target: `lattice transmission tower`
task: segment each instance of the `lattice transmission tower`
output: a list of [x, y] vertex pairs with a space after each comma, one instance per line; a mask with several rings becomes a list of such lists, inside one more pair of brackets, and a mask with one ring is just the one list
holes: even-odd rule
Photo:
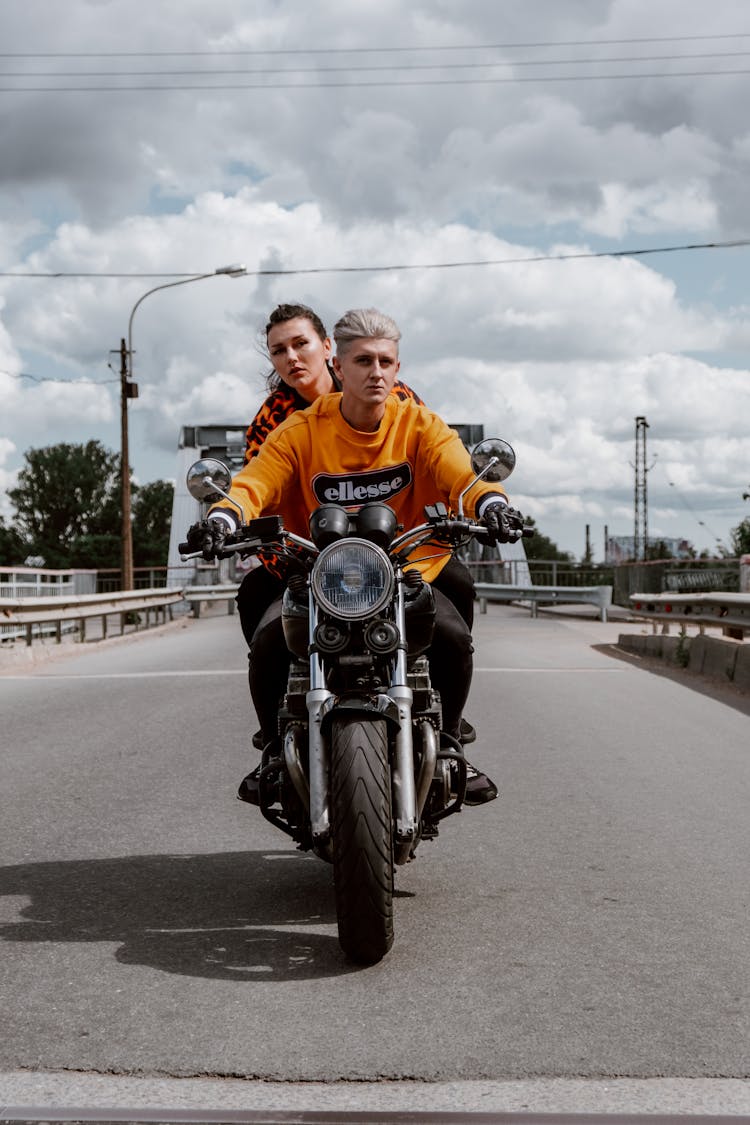
[[634, 507], [634, 557], [637, 562], [645, 559], [648, 545], [648, 534], [647, 457], [647, 437], [646, 432], [649, 427], [645, 416], [636, 416], [635, 421], [635, 484]]

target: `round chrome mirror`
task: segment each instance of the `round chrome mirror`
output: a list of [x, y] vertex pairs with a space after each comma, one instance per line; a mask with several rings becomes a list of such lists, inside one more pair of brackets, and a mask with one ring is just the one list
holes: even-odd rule
[[[483, 474], [482, 479], [489, 482], [496, 482], [504, 480], [513, 472], [516, 462], [516, 455], [511, 445], [502, 439], [488, 438], [478, 443], [472, 451], [471, 456], [472, 466], [476, 474]], [[490, 465], [494, 458], [495, 463]]]
[[218, 501], [231, 487], [231, 474], [226, 465], [217, 459], [207, 458], [193, 463], [187, 472], [186, 481], [188, 490], [194, 498], [201, 501], [212, 502]]

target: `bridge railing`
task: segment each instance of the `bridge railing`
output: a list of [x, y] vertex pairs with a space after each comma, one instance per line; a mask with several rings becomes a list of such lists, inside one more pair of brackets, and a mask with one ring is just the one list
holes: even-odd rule
[[634, 615], [667, 626], [671, 623], [696, 626], [702, 633], [707, 626], [719, 627], [725, 635], [742, 640], [746, 634], [750, 634], [750, 593], [738, 593], [714, 591], [705, 593], [667, 593], [661, 594], [635, 593], [630, 596], [631, 609]]
[[552, 586], [499, 584], [477, 582], [475, 586], [481, 613], [486, 613], [487, 602], [525, 604], [529, 606], [532, 617], [537, 618], [539, 606], [551, 606], [563, 604], [592, 604], [599, 610], [599, 618], [605, 623], [608, 619], [608, 610], [612, 603], [612, 586]]
[[141, 623], [141, 614], [145, 615], [146, 628], [152, 623], [152, 614], [156, 623], [172, 616], [172, 608], [183, 601], [181, 590], [169, 590], [165, 588], [150, 589], [83, 595], [63, 592], [50, 597], [0, 597], [0, 622], [3, 641], [24, 637], [28, 646], [32, 644], [36, 627], [38, 637], [44, 629], [53, 631], [58, 644], [62, 639], [62, 633], [65, 627], [77, 628], [82, 641], [86, 639], [86, 622], [93, 618], [100, 618], [102, 637], [106, 638], [108, 630], [108, 619], [114, 615], [120, 618], [120, 633], [124, 632], [129, 619], [137, 629]]
[[[95, 617], [101, 618], [101, 636], [107, 637], [107, 619], [115, 614], [120, 616], [120, 633], [124, 632], [126, 619], [132, 615], [138, 627], [140, 614], [145, 614], [146, 628], [151, 622], [151, 613], [157, 622], [173, 616], [173, 607], [191, 605], [195, 617], [200, 617], [203, 605], [226, 601], [228, 614], [234, 613], [238, 583], [221, 583], [210, 585], [196, 585], [179, 588], [165, 587], [85, 595], [59, 590], [51, 597], [0, 597], [0, 631], [3, 641], [25, 636], [27, 646], [32, 643], [35, 627], [38, 637], [45, 632], [53, 632], [59, 644], [64, 630], [78, 629], [81, 641], [86, 638], [86, 621]], [[607, 611], [612, 602], [612, 586], [532, 586], [479, 582], [476, 587], [481, 612], [486, 612], [487, 602], [517, 602], [530, 606], [532, 616], [536, 618], [539, 605], [588, 603], [597, 606], [601, 620], [607, 621]]]
[[[477, 598], [480, 604], [480, 612], [485, 613], [488, 602], [518, 602], [530, 605], [532, 617], [536, 617], [538, 605], [573, 604], [591, 604], [598, 608], [600, 619], [606, 622], [608, 609], [612, 603], [612, 586], [581, 587], [571, 586], [530, 586], [480, 582], [475, 584]], [[194, 616], [199, 617], [204, 604], [226, 600], [229, 615], [235, 611], [235, 598], [238, 588], [237, 584], [220, 584], [218, 585], [190, 586], [183, 589], [183, 597], [192, 604]]]
[[235, 600], [239, 584], [225, 584], [209, 585], [192, 585], [183, 588], [182, 593], [183, 597], [192, 607], [193, 614], [198, 619], [201, 615], [203, 605], [215, 602], [226, 601], [228, 614], [233, 614], [235, 610]]

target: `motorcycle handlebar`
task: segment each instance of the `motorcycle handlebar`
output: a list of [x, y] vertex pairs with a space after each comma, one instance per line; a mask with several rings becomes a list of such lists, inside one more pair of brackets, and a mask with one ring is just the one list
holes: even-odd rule
[[[250, 537], [246, 535], [240, 538], [227, 537], [222, 546], [215, 557], [219, 559], [226, 558], [237, 553], [253, 554], [260, 548], [276, 541], [292, 544], [317, 553], [317, 549], [312, 542], [300, 536], [282, 529], [281, 533], [277, 540], [272, 537], [264, 536]], [[190, 551], [190, 543], [180, 543], [178, 548], [183, 561], [203, 557], [203, 551]]]
[[[246, 540], [239, 542], [231, 542], [225, 543], [215, 556], [218, 559], [225, 558], [241, 551], [250, 553], [253, 547], [261, 545], [259, 540], [253, 541]], [[178, 547], [181, 559], [185, 561], [204, 557], [202, 551], [191, 551], [189, 543], [180, 543]]]
[[[398, 550], [406, 543], [426, 534], [433, 535], [437, 533], [458, 537], [470, 535], [479, 537], [487, 532], [486, 526], [467, 519], [446, 518], [422, 525], [398, 537], [391, 545], [391, 550]], [[217, 558], [225, 558], [239, 552], [252, 553], [254, 549], [264, 545], [264, 539], [245, 537], [234, 541], [228, 539], [217, 554]], [[313, 543], [292, 533], [284, 531], [282, 536], [292, 543], [318, 552]], [[202, 551], [190, 551], [190, 545], [186, 542], [178, 544], [181, 558], [185, 561], [202, 557]], [[513, 541], [523, 538], [531, 538], [534, 534], [534, 528], [524, 525], [520, 525], [513, 529], [515, 533]]]

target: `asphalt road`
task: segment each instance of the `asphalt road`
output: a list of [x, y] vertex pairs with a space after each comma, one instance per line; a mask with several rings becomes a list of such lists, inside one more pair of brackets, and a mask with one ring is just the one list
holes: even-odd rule
[[624, 626], [545, 616], [533, 621], [522, 609], [491, 606], [477, 621], [475, 681], [468, 714], [481, 733], [471, 758], [501, 784], [501, 800], [446, 821], [438, 841], [421, 845], [416, 862], [397, 871], [396, 940], [391, 954], [377, 967], [349, 966], [338, 949], [330, 867], [295, 849], [253, 809], [233, 799], [238, 780], [256, 759], [245, 747], [255, 724], [247, 699], [243, 645], [236, 618], [212, 616], [0, 675], [2, 723], [0, 917], [1, 1071], [250, 1078], [311, 1082], [415, 1080], [421, 1082], [750, 1077], [750, 928], [748, 922], [750, 751], [746, 713], [601, 650]]

